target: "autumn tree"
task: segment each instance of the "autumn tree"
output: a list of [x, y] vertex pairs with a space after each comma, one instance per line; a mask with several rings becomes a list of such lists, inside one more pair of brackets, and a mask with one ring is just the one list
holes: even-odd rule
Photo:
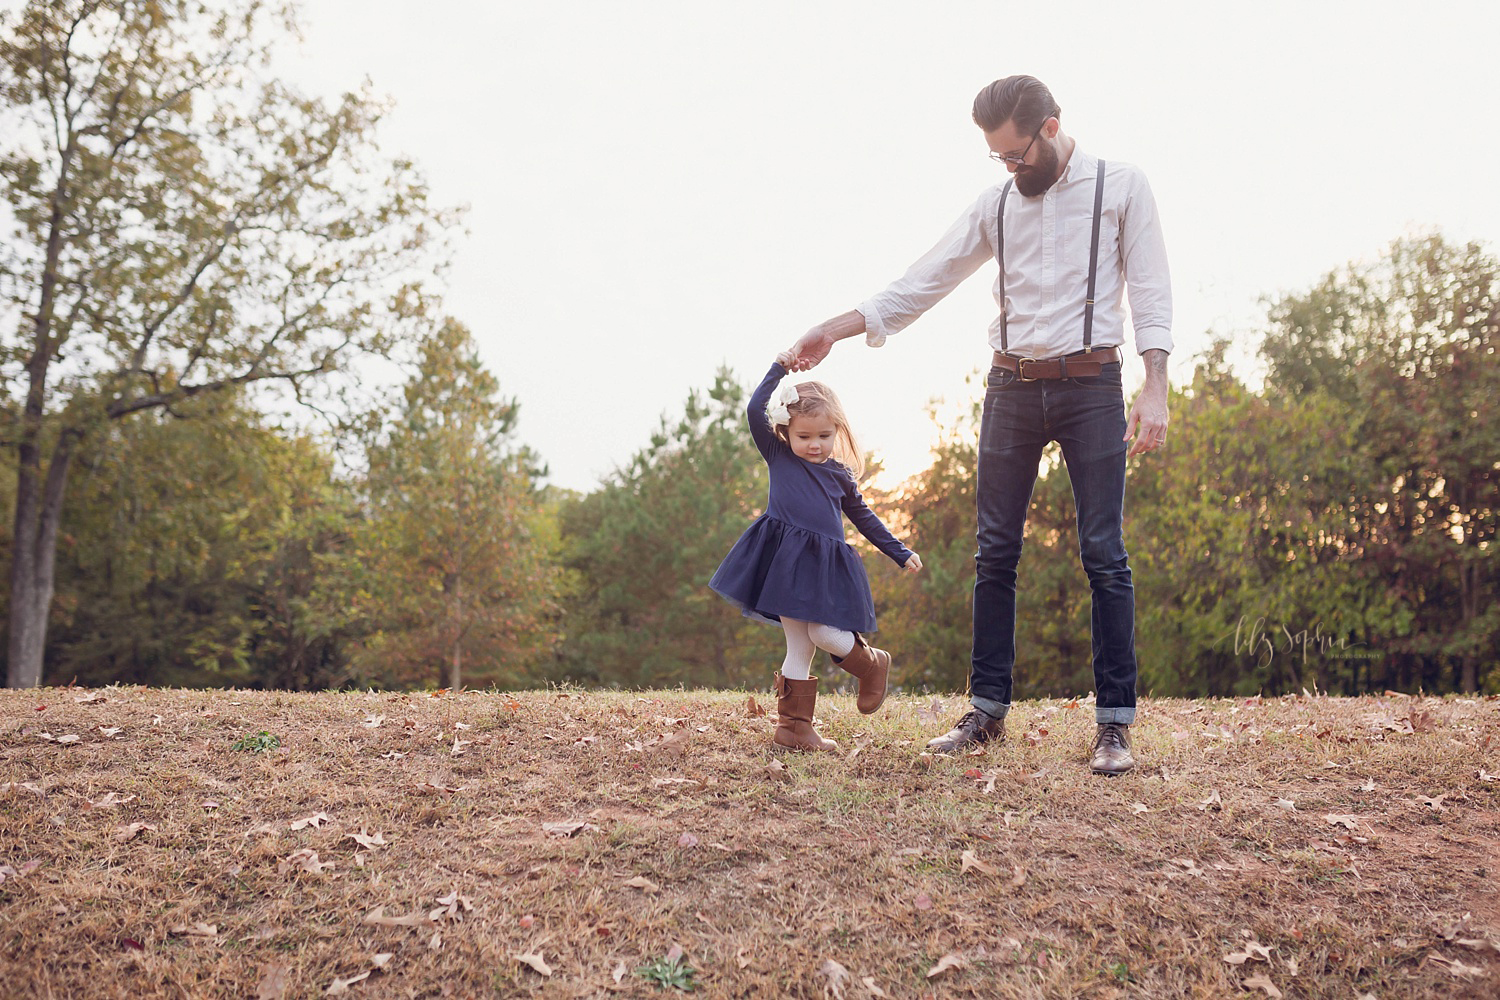
[[0, 351], [6, 422], [0, 438], [16, 454], [7, 674], [11, 687], [40, 682], [69, 472], [83, 440], [115, 421], [227, 389], [274, 382], [301, 396], [361, 352], [387, 351], [414, 309], [410, 283], [431, 272], [435, 216], [411, 164], [381, 158], [373, 142], [382, 107], [367, 95], [350, 94], [331, 104], [298, 94], [267, 74], [269, 48], [293, 26], [287, 9], [252, 0], [229, 0], [217, 11], [188, 0], [34, 0], [5, 18], [0, 44], [0, 186], [6, 205], [0, 242]]
[[537, 457], [514, 440], [519, 405], [501, 394], [498, 380], [481, 363], [471, 334], [463, 325], [449, 319], [419, 344], [416, 369], [404, 387], [402, 406], [369, 448], [365, 514], [343, 559], [345, 613], [359, 618], [365, 639], [354, 666], [369, 678], [400, 684], [444, 683], [453, 689], [480, 681], [515, 686], [550, 645], [559, 580], [555, 518], [537, 490]]

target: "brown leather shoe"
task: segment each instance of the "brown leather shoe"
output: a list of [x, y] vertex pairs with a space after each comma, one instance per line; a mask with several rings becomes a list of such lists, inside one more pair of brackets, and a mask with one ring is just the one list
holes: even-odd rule
[[1094, 742], [1091, 766], [1094, 773], [1110, 775], [1122, 774], [1132, 769], [1135, 763], [1130, 747], [1129, 726], [1124, 724], [1098, 724]]
[[819, 751], [836, 752], [838, 747], [835, 741], [825, 739], [814, 729], [813, 720], [817, 690], [817, 679], [797, 680], [787, 679], [778, 672], [775, 678], [774, 690], [778, 699], [778, 724], [772, 740], [775, 745], [798, 751]]
[[842, 658], [833, 658], [836, 664], [859, 680], [857, 707], [861, 714], [871, 714], [878, 710], [885, 699], [888, 689], [888, 677], [893, 657], [886, 651], [871, 647], [862, 635], [854, 633], [855, 646], [850, 653]]
[[952, 730], [930, 741], [927, 745], [932, 752], [942, 754], [951, 754], [970, 746], [1005, 742], [1005, 727], [1003, 718], [995, 718], [977, 709], [973, 709], [962, 717]]

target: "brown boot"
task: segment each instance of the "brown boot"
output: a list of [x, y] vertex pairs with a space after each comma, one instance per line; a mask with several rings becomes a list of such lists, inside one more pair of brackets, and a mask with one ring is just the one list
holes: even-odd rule
[[870, 646], [862, 635], [854, 633], [855, 646], [844, 658], [833, 657], [835, 663], [859, 680], [857, 703], [858, 711], [862, 714], [872, 714], [882, 705], [888, 690], [888, 677], [892, 662], [891, 653]]
[[795, 680], [786, 678], [778, 672], [775, 679], [774, 690], [777, 697], [778, 723], [773, 739], [774, 745], [798, 751], [821, 751], [836, 752], [838, 748], [835, 741], [825, 739], [814, 729], [813, 718], [817, 694], [817, 679]]

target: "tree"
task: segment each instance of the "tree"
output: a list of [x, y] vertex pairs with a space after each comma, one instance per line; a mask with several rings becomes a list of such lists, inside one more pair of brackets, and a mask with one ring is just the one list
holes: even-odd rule
[[342, 636], [305, 610], [316, 574], [316, 552], [331, 545], [352, 512], [348, 488], [333, 478], [331, 456], [308, 436], [287, 436], [230, 392], [183, 403], [188, 420], [155, 410], [110, 425], [81, 442], [71, 494], [60, 534], [53, 625], [49, 632], [47, 675], [59, 681], [306, 688], [342, 683]]
[[468, 679], [515, 685], [525, 677], [525, 668], [551, 647], [551, 620], [559, 585], [556, 522], [534, 488], [535, 455], [514, 443], [518, 403], [500, 396], [498, 380], [482, 366], [469, 330], [450, 319], [420, 344], [417, 368], [404, 388], [404, 404], [395, 421], [368, 450], [366, 521], [356, 531], [343, 567], [353, 580], [348, 603], [369, 633], [354, 665], [368, 676], [405, 684], [432, 681], [435, 664], [449, 687], [457, 689]]
[[708, 579], [738, 537], [765, 506], [766, 470], [745, 426], [745, 393], [728, 370], [721, 369], [708, 392], [690, 391], [679, 419], [663, 418], [650, 443], [605, 482], [600, 490], [564, 507], [563, 514], [564, 562], [577, 578], [577, 591], [567, 604], [558, 670], [571, 678], [627, 686], [764, 684], [779, 663], [784, 648], [779, 630], [749, 620], [707, 587]]
[[189, 0], [32, 0], [8, 22], [0, 47], [0, 112], [7, 124], [0, 145], [0, 186], [12, 217], [0, 259], [1, 359], [9, 420], [0, 437], [16, 454], [8, 670], [10, 686], [39, 683], [55, 579], [56, 547], [71, 465], [84, 438], [114, 421], [234, 387], [276, 381], [301, 396], [360, 351], [386, 352], [422, 302], [413, 285], [429, 260], [437, 215], [427, 208], [425, 187], [408, 162], [381, 160], [372, 141], [382, 108], [367, 95], [346, 95], [334, 106], [298, 95], [265, 74], [271, 40], [293, 26], [289, 13], [255, 0], [232, 0], [220, 14]]
[[1477, 691], [1481, 665], [1500, 661], [1500, 552], [1496, 548], [1500, 498], [1500, 261], [1476, 242], [1456, 246], [1435, 235], [1399, 240], [1374, 264], [1335, 270], [1309, 292], [1285, 296], [1274, 305], [1262, 352], [1269, 366], [1268, 387], [1313, 383], [1329, 394], [1355, 401], [1349, 414], [1359, 453], [1372, 474], [1348, 505], [1350, 533], [1381, 569], [1388, 585], [1415, 618], [1410, 633], [1394, 637], [1390, 647], [1402, 661], [1405, 681]]

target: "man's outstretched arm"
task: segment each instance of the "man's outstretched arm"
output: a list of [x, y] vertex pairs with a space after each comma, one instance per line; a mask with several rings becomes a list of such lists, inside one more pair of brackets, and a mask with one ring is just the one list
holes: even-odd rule
[[811, 369], [826, 358], [835, 342], [866, 333], [866, 321], [864, 315], [857, 310], [852, 310], [819, 324], [812, 328], [797, 341], [789, 351], [797, 357], [796, 362], [788, 368], [792, 371], [805, 371]]

